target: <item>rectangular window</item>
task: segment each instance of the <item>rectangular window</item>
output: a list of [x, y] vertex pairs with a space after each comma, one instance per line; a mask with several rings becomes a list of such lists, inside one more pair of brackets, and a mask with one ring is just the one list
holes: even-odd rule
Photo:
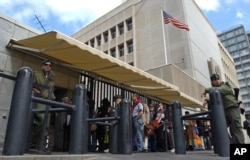
[[242, 66], [239, 65], [235, 66], [236, 70], [241, 69], [241, 67]]
[[133, 40], [129, 40], [128, 42], [127, 40], [127, 45], [128, 53], [132, 53], [133, 51]]
[[104, 42], [108, 42], [108, 31], [107, 31], [103, 33], [104, 41]]
[[116, 50], [117, 49], [113, 48], [111, 49], [110, 50], [110, 55], [115, 58], [116, 58]]
[[124, 56], [124, 44], [121, 44], [118, 46], [119, 50], [119, 55], [120, 57]]
[[96, 40], [93, 39], [89, 41], [91, 42], [90, 43], [91, 47], [93, 47], [93, 49], [95, 44], [94, 41]]
[[124, 27], [123, 23], [121, 23], [118, 25], [119, 33], [120, 35], [124, 34]]
[[237, 39], [238, 43], [240, 41], [245, 41], [246, 39], [247, 38], [243, 35], [241, 35], [237, 37]]
[[128, 31], [132, 30], [132, 18], [131, 18], [127, 20], [126, 21], [127, 29]]
[[100, 46], [101, 44], [101, 35], [99, 35], [96, 37], [97, 43], [97, 45]]
[[110, 30], [111, 34], [111, 38], [114, 39], [116, 36], [116, 28], [114, 27]]

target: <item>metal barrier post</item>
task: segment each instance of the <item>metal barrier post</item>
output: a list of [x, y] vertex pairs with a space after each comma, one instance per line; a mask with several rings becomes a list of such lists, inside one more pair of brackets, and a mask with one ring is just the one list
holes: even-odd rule
[[118, 125], [119, 129], [119, 133], [120, 137], [118, 140], [118, 153], [123, 154], [132, 154], [132, 127], [131, 122], [130, 107], [127, 99], [123, 99], [120, 105], [121, 105], [119, 110], [120, 120]]
[[76, 109], [72, 112], [71, 121], [70, 137], [69, 152], [71, 154], [80, 154], [87, 153], [88, 151], [88, 121], [87, 123], [88, 115], [88, 106], [86, 100], [86, 93], [87, 91], [85, 86], [81, 84], [79, 84], [75, 86], [73, 93], [73, 103], [76, 107]]
[[182, 116], [181, 105], [178, 101], [174, 101], [172, 104], [172, 109], [173, 123], [174, 137], [175, 149], [175, 153], [178, 154], [186, 154], [186, 146], [184, 136], [183, 123], [181, 117]]
[[225, 157], [229, 157], [230, 153], [230, 143], [228, 135], [226, 121], [223, 104], [222, 101], [220, 92], [216, 90], [212, 90], [209, 95], [210, 99], [212, 113], [212, 117], [213, 131], [216, 144], [216, 150], [219, 156]]
[[24, 152], [27, 141], [27, 137], [28, 129], [27, 127], [29, 122], [28, 122], [30, 114], [30, 106], [32, 90], [33, 82], [33, 74], [32, 70], [28, 67], [22, 67], [18, 71], [13, 94], [11, 103], [10, 110], [5, 139], [3, 151], [3, 155], [22, 155]]

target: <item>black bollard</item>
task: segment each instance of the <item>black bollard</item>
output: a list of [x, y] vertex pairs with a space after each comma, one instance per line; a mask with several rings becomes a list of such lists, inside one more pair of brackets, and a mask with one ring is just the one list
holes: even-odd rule
[[80, 154], [87, 153], [88, 151], [88, 121], [87, 123], [88, 115], [88, 106], [86, 100], [86, 91], [87, 91], [84, 85], [80, 84], [79, 84], [75, 86], [73, 93], [73, 105], [77, 106], [76, 107], [74, 111], [72, 112], [71, 121], [70, 135], [69, 152], [71, 154]]
[[118, 148], [118, 153], [123, 154], [132, 154], [132, 127], [131, 122], [130, 107], [127, 99], [123, 99], [120, 105], [119, 113], [120, 117], [120, 120], [118, 125], [119, 131]]
[[216, 150], [219, 156], [225, 157], [229, 157], [230, 153], [230, 143], [228, 134], [227, 129], [226, 121], [223, 104], [220, 92], [216, 90], [212, 90], [209, 95], [212, 114], [212, 120], [214, 135], [214, 139], [216, 142]]
[[9, 116], [6, 133], [5, 135], [5, 139], [3, 151], [3, 155], [23, 155], [24, 151], [26, 150], [27, 142], [27, 135], [29, 128], [27, 127], [29, 122], [30, 110], [30, 106], [32, 90], [33, 82], [33, 74], [32, 70], [28, 67], [21, 67], [18, 72], [16, 80], [13, 93], [12, 98], [10, 109]]
[[[117, 120], [113, 121], [112, 122], [112, 123], [116, 123], [110, 126], [110, 130], [109, 134], [110, 134], [109, 148], [110, 148], [109, 152], [113, 154], [117, 154], [118, 152], [118, 126]], [[113, 117], [118, 117], [118, 111], [120, 106], [119, 104], [115, 106], [116, 107], [112, 109], [110, 116]]]
[[174, 101], [172, 104], [172, 109], [173, 123], [174, 137], [175, 149], [175, 153], [178, 154], [186, 154], [186, 146], [185, 142], [183, 126], [183, 122], [181, 118], [182, 114], [181, 105], [178, 101]]

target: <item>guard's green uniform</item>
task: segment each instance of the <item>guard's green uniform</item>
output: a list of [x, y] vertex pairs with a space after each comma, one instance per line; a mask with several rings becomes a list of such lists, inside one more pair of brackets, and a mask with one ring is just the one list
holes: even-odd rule
[[[48, 76], [46, 78], [45, 73], [43, 69], [42, 71], [34, 73], [34, 88], [35, 88], [41, 92], [39, 95], [35, 95], [38, 97], [40, 97], [46, 99], [55, 100], [56, 97], [55, 96], [53, 92], [54, 81], [53, 80], [54, 74], [51, 70]], [[40, 140], [42, 131], [43, 123], [45, 116], [45, 114], [41, 114], [34, 114], [34, 125], [32, 137], [32, 146], [33, 148], [37, 148], [40, 143]], [[46, 105], [39, 103], [37, 103], [35, 108], [38, 109], [46, 109]], [[36, 86], [36, 84], [41, 85], [43, 85], [48, 87], [52, 86], [52, 88], [51, 92], [48, 88], [44, 88], [40, 86]], [[50, 121], [50, 116], [48, 116], [48, 122], [46, 127], [48, 129]]]
[[226, 119], [228, 127], [230, 127], [230, 130], [232, 137], [235, 137], [235, 141], [234, 139], [230, 139], [231, 143], [244, 144], [244, 135], [242, 129], [242, 125], [240, 112], [240, 108], [238, 104], [238, 102], [235, 98], [233, 91], [230, 85], [226, 82], [227, 83], [222, 82], [220, 86], [216, 87], [207, 88], [205, 91], [205, 93], [209, 93], [212, 89], [218, 90], [221, 94], [222, 99], [225, 112]]

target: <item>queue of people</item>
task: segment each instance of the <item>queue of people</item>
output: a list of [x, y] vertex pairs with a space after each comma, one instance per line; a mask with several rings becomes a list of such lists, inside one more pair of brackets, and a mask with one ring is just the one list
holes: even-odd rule
[[[189, 151], [206, 150], [210, 150], [213, 148], [212, 139], [212, 134], [211, 130], [210, 121], [206, 120], [185, 120], [184, 123], [184, 135], [186, 142], [186, 150]], [[187, 110], [185, 113], [185, 115], [190, 114]]]
[[[173, 140], [171, 134], [168, 134], [169, 130], [169, 127], [166, 122], [167, 122], [166, 112], [164, 109], [163, 103], [159, 102], [156, 107], [152, 104], [148, 105], [142, 102], [139, 95], [137, 94], [133, 94], [132, 97], [133, 103], [131, 107], [132, 123], [132, 133], [133, 151], [136, 152], [165, 152], [168, 150], [172, 150], [173, 148]], [[144, 132], [145, 126], [144, 128], [145, 125], [153, 123], [153, 120], [154, 121], [158, 122], [157, 127], [154, 128], [153, 134], [148, 135]]]
[[[155, 152], [157, 151], [162, 152], [174, 149], [172, 134], [172, 125], [170, 125], [172, 120], [170, 116], [164, 109], [163, 103], [159, 102], [156, 106], [152, 104], [145, 104], [137, 93], [133, 93], [131, 98], [132, 104], [130, 109], [132, 122], [132, 147], [134, 152]], [[205, 91], [202, 95], [204, 96], [213, 89], [218, 89], [221, 93], [224, 106], [227, 124], [230, 129], [230, 133], [232, 136], [231, 143], [242, 144], [244, 143], [244, 138], [242, 130], [242, 125], [241, 121], [239, 104], [235, 97], [229, 84], [221, 81], [219, 74], [212, 74], [211, 79], [212, 87], [205, 89]], [[184, 120], [184, 130], [186, 141], [186, 149], [190, 151], [201, 149], [205, 149], [209, 150], [213, 148], [212, 139], [211, 128], [208, 121], [203, 121], [199, 126], [196, 120]], [[41, 97], [45, 99], [55, 100], [55, 96], [53, 92], [54, 82], [54, 72], [51, 70], [53, 62], [49, 60], [44, 60], [42, 63], [42, 70], [39, 72], [35, 72], [34, 81], [34, 89], [35, 96]], [[88, 150], [92, 152], [106, 152], [109, 148], [109, 126], [100, 124], [89, 124]], [[48, 132], [49, 129], [50, 115], [42, 114], [34, 114], [34, 121], [31, 147], [40, 149], [41, 150], [46, 150], [46, 146], [41, 146], [41, 139], [43, 139], [41, 133], [44, 131]], [[94, 118], [98, 117], [100, 118], [109, 117], [111, 111], [115, 106], [111, 107], [111, 102], [106, 98], [102, 99], [100, 106], [95, 109], [95, 102], [90, 92], [88, 92], [86, 101], [87, 101], [89, 108], [89, 118]], [[144, 131], [144, 126], [148, 124], [153, 124], [153, 122], [157, 122], [157, 127], [153, 125], [155, 133], [148, 135]], [[113, 102], [117, 105], [121, 102], [122, 98], [119, 94], [113, 97]], [[42, 109], [46, 109], [48, 106], [41, 104], [37, 104], [36, 108]], [[249, 129], [249, 123], [247, 120], [244, 124], [244, 129]], [[40, 87], [44, 84], [45, 88]], [[188, 110], [185, 114], [189, 114]]]
[[[166, 138], [168, 138], [167, 130], [168, 128], [165, 122], [166, 114], [162, 103], [160, 103], [156, 106], [152, 104], [147, 105], [146, 103], [143, 103], [139, 95], [135, 93], [131, 96], [132, 104], [130, 109], [131, 113], [132, 125], [132, 147], [134, 153], [141, 152], [157, 152], [155, 151], [163, 152], [173, 149], [173, 144], [172, 135], [171, 138], [167, 140], [169, 144], [166, 144]], [[95, 136], [93, 136], [93, 132], [90, 126], [91, 134], [89, 140], [89, 151], [94, 152], [108, 152], [109, 147], [108, 138], [109, 134], [107, 133], [108, 129], [105, 125], [97, 125], [97, 126], [94, 132], [96, 132]], [[96, 115], [93, 117], [104, 117], [109, 116], [110, 110], [121, 102], [122, 98], [120, 95], [115, 95], [113, 99], [115, 106], [111, 107], [110, 102], [107, 98], [103, 99], [100, 107], [97, 108], [97, 111], [94, 111], [93, 115]], [[159, 123], [159, 127], [154, 129], [154, 135], [148, 135], [144, 134], [144, 125], [152, 122], [153, 120], [157, 120]], [[168, 146], [168, 148], [165, 147]]]

